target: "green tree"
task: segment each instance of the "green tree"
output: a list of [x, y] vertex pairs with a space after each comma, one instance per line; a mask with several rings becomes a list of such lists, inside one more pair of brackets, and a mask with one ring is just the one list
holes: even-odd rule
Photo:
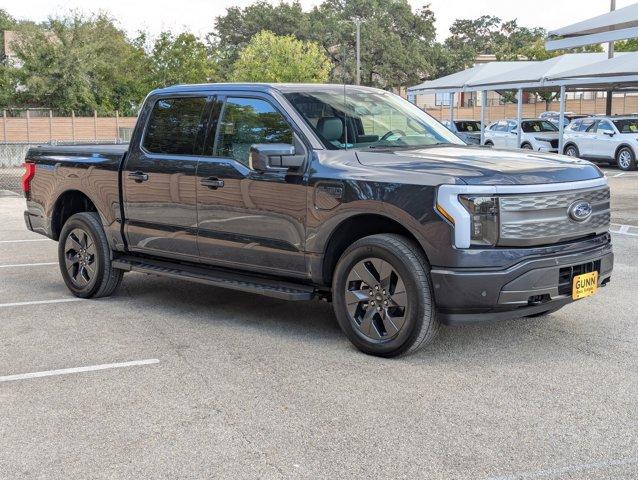
[[217, 18], [215, 22], [215, 32], [211, 33], [211, 40], [218, 51], [223, 64], [232, 64], [243, 46], [259, 31], [268, 30], [277, 35], [293, 35], [302, 41], [313, 41], [319, 44], [332, 63], [330, 81], [352, 83], [355, 77], [355, 18], [361, 19], [361, 57], [362, 83], [387, 88], [414, 84], [437, 71], [430, 62], [434, 46], [435, 31], [433, 13], [426, 7], [414, 12], [406, 0], [326, 0], [310, 11], [304, 12], [298, 1], [274, 5], [261, 1], [244, 8], [235, 7], [228, 9], [226, 15]]
[[110, 17], [103, 14], [87, 18], [77, 15], [71, 17], [51, 18], [41, 26], [28, 25], [20, 29], [18, 40], [12, 44], [21, 67], [16, 70], [19, 87], [16, 99], [22, 106], [45, 106], [68, 111], [73, 110], [87, 113], [93, 110], [103, 113], [111, 113], [116, 110], [129, 114], [135, 111], [148, 89], [148, 78], [149, 64], [140, 40], [131, 43]]
[[214, 81], [216, 77], [216, 65], [212, 49], [191, 33], [182, 33], [176, 36], [168, 32], [162, 32], [154, 43], [151, 53], [152, 71], [152, 81], [155, 87], [160, 87], [182, 83], [198, 83]]
[[225, 15], [217, 17], [214, 22], [214, 30], [209, 36], [212, 45], [219, 55], [220, 70], [230, 72], [241, 51], [250, 41], [252, 37], [262, 31], [266, 30], [280, 36], [293, 35], [305, 41], [311, 28], [308, 17], [298, 0], [294, 0], [290, 3], [281, 2], [276, 6], [264, 0], [260, 0], [243, 8], [237, 7], [228, 8]]
[[235, 81], [268, 82], [326, 82], [332, 65], [317, 43], [298, 41], [293, 35], [278, 36], [268, 31], [262, 31], [254, 36], [242, 51], [234, 65], [231, 79]]
[[625, 52], [638, 51], [638, 38], [629, 39], [615, 42], [614, 47], [615, 51], [621, 52]]

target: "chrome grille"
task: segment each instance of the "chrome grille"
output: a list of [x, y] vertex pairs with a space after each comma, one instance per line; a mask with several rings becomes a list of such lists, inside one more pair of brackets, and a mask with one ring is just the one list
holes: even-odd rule
[[[518, 246], [539, 245], [569, 240], [594, 234], [600, 234], [608, 231], [610, 220], [610, 195], [608, 186], [592, 189], [509, 196], [500, 196], [500, 204], [501, 220], [499, 245]], [[575, 201], [588, 201], [592, 207], [592, 214], [585, 222], [576, 222], [569, 217], [568, 209]]]

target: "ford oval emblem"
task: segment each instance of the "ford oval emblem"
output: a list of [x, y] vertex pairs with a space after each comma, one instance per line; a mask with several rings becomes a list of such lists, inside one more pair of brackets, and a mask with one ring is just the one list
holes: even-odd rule
[[569, 217], [573, 220], [577, 222], [583, 222], [587, 220], [591, 216], [592, 212], [592, 207], [590, 203], [586, 201], [580, 200], [573, 203], [569, 206], [568, 211]]

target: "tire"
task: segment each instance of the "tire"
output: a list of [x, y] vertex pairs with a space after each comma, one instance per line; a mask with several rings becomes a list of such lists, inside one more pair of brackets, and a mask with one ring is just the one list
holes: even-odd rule
[[533, 148], [531, 144], [527, 143], [523, 143], [521, 146], [521, 149], [533, 150]]
[[633, 151], [630, 147], [623, 147], [618, 150], [616, 157], [616, 162], [618, 166], [621, 170], [627, 171], [636, 170], [636, 160], [635, 155]]
[[561, 307], [556, 307], [545, 311], [529, 315], [528, 315], [524, 318], [534, 318], [546, 316], [551, 314], [563, 308], [563, 306], [559, 306]]
[[339, 324], [346, 335], [355, 346], [364, 353], [385, 357], [393, 357], [414, 352], [432, 341], [439, 332], [440, 323], [437, 317], [427, 259], [417, 244], [401, 235], [391, 234], [379, 234], [362, 238], [351, 245], [340, 258], [334, 271], [332, 288], [333, 306]]
[[564, 155], [577, 158], [579, 157], [579, 151], [577, 146], [573, 144], [568, 144], [564, 149]]
[[486, 141], [484, 144], [485, 146], [492, 147], [494, 146], [494, 143], [490, 141]]
[[111, 295], [120, 284], [124, 271], [111, 267], [111, 252], [98, 214], [94, 212], [83, 212], [71, 216], [63, 226], [58, 243], [58, 254], [61, 273], [67, 287], [76, 296], [82, 298], [97, 298]]

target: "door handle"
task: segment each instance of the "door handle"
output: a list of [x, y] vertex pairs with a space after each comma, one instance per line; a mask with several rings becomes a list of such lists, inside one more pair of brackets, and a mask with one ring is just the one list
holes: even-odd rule
[[140, 183], [148, 180], [149, 176], [145, 173], [140, 171], [136, 171], [134, 172], [130, 172], [128, 175], [129, 178], [133, 179], [136, 183]]
[[200, 181], [201, 185], [205, 186], [211, 189], [213, 189], [222, 188], [224, 185], [224, 181], [219, 179], [215, 177], [207, 177], [209, 178], [205, 178]]

